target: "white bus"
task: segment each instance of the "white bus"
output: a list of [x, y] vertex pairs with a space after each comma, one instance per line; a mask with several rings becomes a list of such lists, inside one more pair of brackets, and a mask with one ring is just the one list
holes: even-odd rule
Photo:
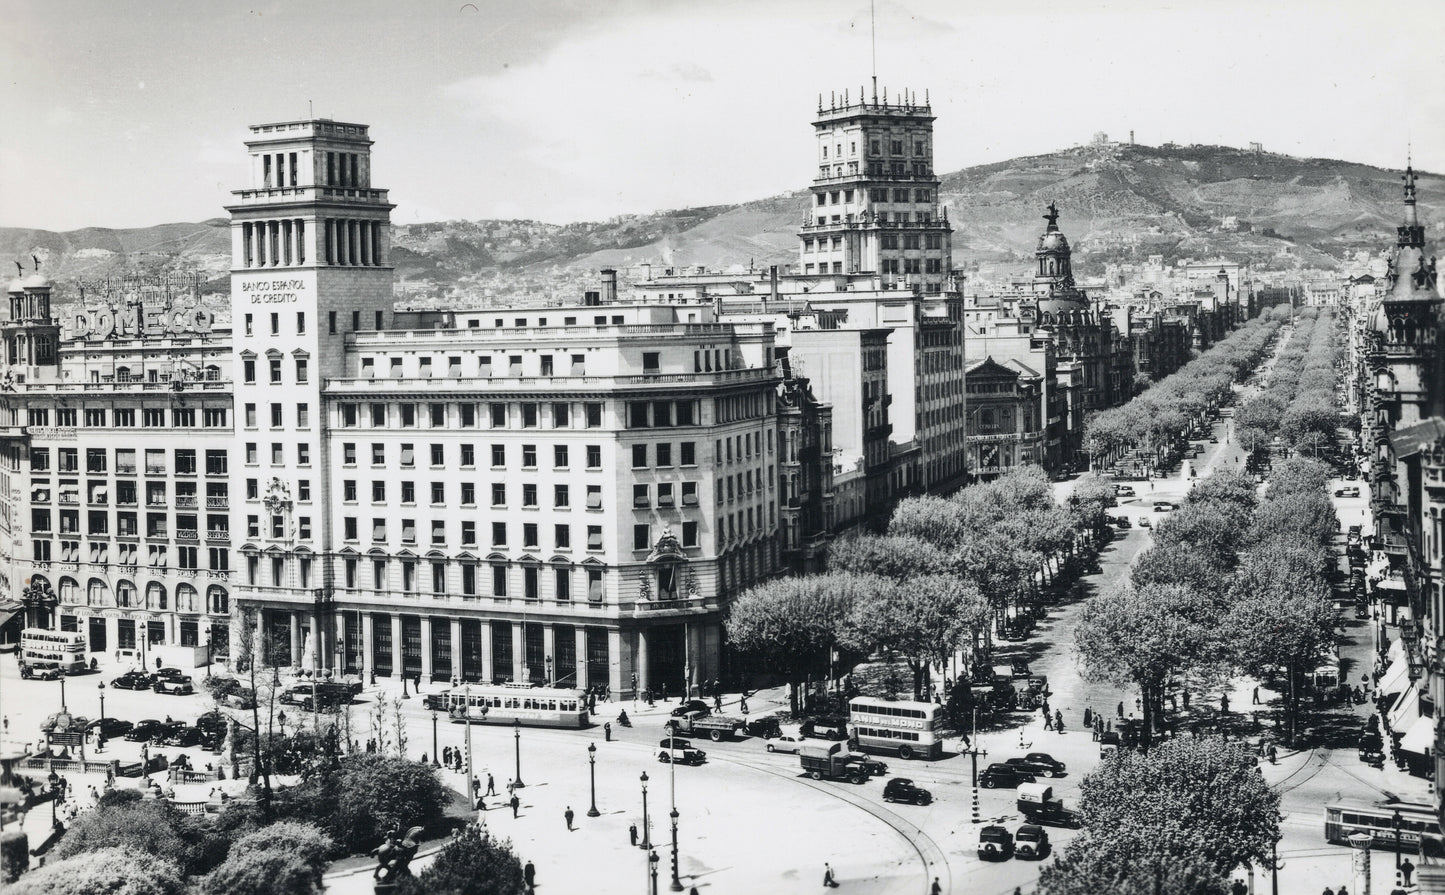
[[943, 726], [943, 707], [934, 703], [906, 701], [893, 701], [877, 698], [859, 696], [849, 701], [851, 731], [859, 750], [887, 754], [895, 754], [901, 758], [938, 758], [942, 750], [942, 743], [939, 733]]
[[582, 728], [588, 724], [586, 695], [581, 690], [535, 687], [523, 685], [472, 685], [453, 688], [438, 696], [435, 701], [444, 708], [454, 723], [511, 724], [519, 720], [523, 725], [551, 727]]
[[26, 628], [21, 632], [20, 647], [20, 661], [22, 665], [40, 662], [56, 662], [64, 674], [73, 674], [87, 670], [87, 640], [82, 632], [57, 631], [41, 628]]

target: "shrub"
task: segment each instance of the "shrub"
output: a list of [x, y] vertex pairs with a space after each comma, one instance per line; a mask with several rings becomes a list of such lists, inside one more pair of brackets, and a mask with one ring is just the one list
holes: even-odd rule
[[100, 849], [75, 855], [30, 872], [6, 888], [7, 895], [184, 895], [186, 888], [177, 866], [164, 859], [129, 848], [118, 847]]
[[397, 895], [513, 895], [524, 890], [523, 868], [509, 841], [500, 842], [481, 833], [475, 826], [471, 826], [441, 850], [432, 863], [417, 877], [404, 878], [399, 882]]
[[357, 753], [342, 758], [340, 769], [325, 776], [313, 787], [297, 791], [296, 807], [309, 810], [317, 825], [348, 853], [361, 853], [375, 847], [384, 832], [393, 828], [404, 830], [412, 826], [423, 825], [440, 816], [449, 800], [448, 793], [432, 765], [371, 753]]
[[13, 882], [29, 868], [28, 836], [23, 831], [7, 831], [0, 834], [0, 884], [7, 884]]
[[318, 870], [301, 854], [289, 851], [283, 843], [273, 843], [270, 849], [254, 849], [235, 852], [201, 882], [200, 890], [210, 895], [313, 895], [319, 888], [320, 879]]

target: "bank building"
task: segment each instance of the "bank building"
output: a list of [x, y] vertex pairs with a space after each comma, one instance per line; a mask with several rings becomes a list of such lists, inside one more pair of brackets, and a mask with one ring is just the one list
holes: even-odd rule
[[[768, 324], [717, 323], [710, 307], [618, 302], [614, 282], [580, 305], [410, 313], [393, 309], [389, 194], [372, 185], [367, 125], [313, 119], [252, 126], [248, 142], [251, 182], [232, 202], [231, 323], [221, 327], [181, 296], [90, 310], [63, 328], [51, 313], [52, 285], [36, 273], [9, 286], [10, 319], [3, 324], [9, 378], [0, 398], [2, 596], [25, 602], [26, 623], [84, 631], [92, 650], [233, 655], [251, 635], [263, 664], [439, 681], [529, 681], [567, 687], [663, 688], [672, 693], [724, 674], [721, 621], [729, 599], [780, 569], [780, 484], [798, 471], [800, 447], [826, 459], [827, 410], [783, 380]], [[800, 404], [812, 422], [799, 433]]]

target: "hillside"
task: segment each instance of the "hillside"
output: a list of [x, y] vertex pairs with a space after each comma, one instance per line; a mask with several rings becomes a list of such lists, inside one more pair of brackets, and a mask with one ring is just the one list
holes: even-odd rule
[[[1266, 267], [1327, 267], [1354, 251], [1374, 252], [1392, 243], [1400, 212], [1400, 173], [1345, 161], [1306, 159], [1213, 146], [1163, 147], [1108, 144], [1087, 146], [964, 169], [942, 176], [941, 200], [954, 227], [955, 264], [967, 268], [983, 263], [1022, 267], [1033, 252], [1045, 204], [1056, 201], [1082, 273], [1099, 272], [1108, 261], [1224, 256]], [[575, 294], [602, 266], [629, 267], [646, 261], [663, 267], [789, 264], [796, 258], [796, 232], [808, 208], [808, 194], [804, 190], [738, 205], [681, 209], [564, 226], [532, 221], [457, 221], [395, 226], [393, 255], [403, 292], [416, 299], [485, 300], [521, 294], [544, 298]], [[66, 233], [0, 227], [0, 258], [42, 257], [46, 272], [64, 284], [128, 272], [200, 271], [210, 280], [211, 291], [226, 292], [230, 236], [224, 219], [125, 230], [90, 228]], [[1442, 220], [1445, 178], [1420, 176], [1420, 214], [1429, 229]]]

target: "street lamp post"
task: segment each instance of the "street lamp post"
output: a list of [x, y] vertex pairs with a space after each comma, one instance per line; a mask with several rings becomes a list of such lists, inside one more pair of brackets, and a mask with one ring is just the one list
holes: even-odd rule
[[587, 815], [594, 818], [601, 815], [596, 805], [595, 784], [595, 762], [596, 748], [595, 743], [590, 743], [588, 748], [589, 760], [589, 772], [591, 788], [591, 803]]
[[670, 813], [671, 823], [672, 848], [671, 865], [672, 879], [669, 890], [677, 892], [684, 890], [679, 878], [678, 827], [679, 813], [674, 805]]
[[977, 735], [976, 726], [977, 710], [975, 705], [972, 711], [972, 718], [970, 748], [962, 752], [971, 756], [971, 767], [972, 777], [971, 784], [975, 789], [977, 786], [977, 759], [980, 754], [987, 755], [987, 751], [979, 749], [977, 743]]
[[1401, 867], [1401, 839], [1402, 817], [1400, 812], [1397, 808], [1393, 813], [1392, 824], [1394, 837], [1395, 855], [1395, 868], [1398, 874]]
[[[476, 790], [471, 786], [474, 779], [471, 733], [470, 704], [470, 688], [469, 684], [464, 687], [464, 703], [461, 709], [463, 722], [465, 726], [465, 740], [467, 771], [467, 778], [465, 784], [466, 791], [473, 793], [473, 797], [477, 798]], [[477, 804], [472, 804], [473, 810], [477, 808]]]
[[[57, 806], [59, 799], [59, 775], [52, 769], [47, 778], [50, 787], [52, 807], [52, 829], [59, 832], [60, 826], [57, 814]], [[654, 883], [655, 881], [655, 869], [654, 871]]]
[[[435, 768], [440, 766], [438, 751], [437, 716], [437, 711], [434, 709], [430, 711], [430, 715], [433, 731], [433, 738], [432, 763]], [[470, 785], [470, 780], [467, 784]]]
[[105, 692], [106, 688], [103, 682], [98, 685], [100, 704], [100, 726], [102, 734], [104, 730], [105, 713], [104, 700]]
[[521, 725], [520, 720], [518, 717], [514, 722], [515, 761], [516, 769], [514, 784], [515, 788], [523, 788], [525, 785], [522, 780], [520, 769], [520, 737]]
[[545, 664], [546, 684], [550, 688], [553, 684], [553, 674], [552, 670], [553, 666], [553, 661], [551, 655], [545, 657], [544, 664]]
[[211, 677], [212, 653], [211, 628], [209, 624], [204, 629], [206, 653], [207, 657], [206, 662], [206, 673], [205, 677], [209, 680]]
[[641, 846], [645, 851], [651, 849], [649, 817], [647, 803], [647, 788], [648, 776], [645, 770], [640, 776], [644, 816], [643, 833], [643, 840]]
[[648, 861], [650, 872], [650, 895], [658, 895], [657, 877], [658, 873], [657, 866], [659, 858], [655, 851], [650, 851]]
[[61, 673], [59, 677], [61, 710], [64, 714], [67, 710], [65, 688], [65, 674]]

